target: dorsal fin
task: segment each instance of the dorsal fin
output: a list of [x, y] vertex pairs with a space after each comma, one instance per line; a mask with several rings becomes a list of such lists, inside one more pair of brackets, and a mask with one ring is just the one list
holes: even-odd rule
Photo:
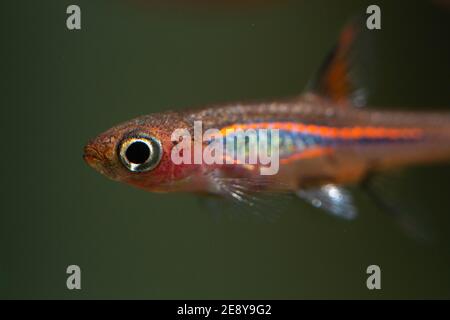
[[[359, 42], [359, 37], [362, 32], [362, 24], [361, 19], [355, 19], [344, 28], [341, 33], [337, 42], [319, 69], [316, 75], [309, 84], [307, 90], [312, 93], [328, 99], [339, 107], [362, 106], [366, 105], [367, 95], [366, 88], [361, 87], [358, 81], [360, 80], [355, 67], [356, 60], [359, 60], [361, 52], [357, 52], [362, 48], [356, 48], [356, 42]], [[358, 65], [362, 62], [358, 61]]]

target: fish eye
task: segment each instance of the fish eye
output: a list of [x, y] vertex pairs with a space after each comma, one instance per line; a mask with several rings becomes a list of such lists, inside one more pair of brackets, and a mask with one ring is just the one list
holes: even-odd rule
[[155, 168], [160, 162], [162, 155], [162, 149], [161, 142], [154, 137], [146, 136], [142, 136], [138, 137], [126, 138], [120, 145], [119, 150], [119, 156], [122, 163], [127, 169], [133, 172], [144, 172]]

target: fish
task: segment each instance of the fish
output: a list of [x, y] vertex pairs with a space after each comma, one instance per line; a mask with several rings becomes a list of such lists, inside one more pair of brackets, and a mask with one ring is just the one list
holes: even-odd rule
[[[343, 29], [336, 44], [304, 91], [298, 96], [277, 100], [225, 103], [178, 111], [169, 111], [141, 116], [115, 126], [95, 137], [84, 148], [83, 156], [88, 165], [109, 178], [151, 192], [185, 192], [194, 194], [218, 196], [248, 206], [256, 206], [263, 197], [286, 194], [293, 195], [335, 216], [351, 220], [359, 213], [348, 186], [361, 185], [374, 175], [414, 165], [449, 161], [450, 157], [450, 114], [442, 111], [401, 111], [385, 108], [367, 107], [367, 91], [355, 78], [355, 66], [359, 39], [362, 33], [362, 25], [352, 21]], [[222, 135], [216, 142], [232, 140], [236, 131], [252, 129], [256, 136], [256, 141], [261, 141], [268, 130], [276, 130], [277, 137], [272, 139], [277, 145], [279, 161], [278, 171], [271, 175], [261, 175], [261, 163], [251, 164], [234, 161], [221, 163], [191, 162], [175, 163], [172, 156], [175, 149], [180, 147], [180, 137], [173, 139], [173, 133], [180, 129], [187, 134], [190, 143], [199, 143], [203, 149], [213, 144], [211, 139], [196, 140], [195, 122], [202, 122], [201, 134], [216, 128]], [[243, 149], [247, 156], [252, 142], [245, 142]], [[193, 151], [187, 148], [188, 158], [192, 156]]]

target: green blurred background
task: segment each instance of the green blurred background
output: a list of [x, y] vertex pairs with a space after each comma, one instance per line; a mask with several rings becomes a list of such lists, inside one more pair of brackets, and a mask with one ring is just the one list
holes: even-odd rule
[[[411, 203], [432, 221], [439, 240], [431, 244], [422, 243], [406, 236], [392, 218], [378, 210], [361, 191], [356, 190], [356, 199], [361, 212], [360, 218], [352, 222], [337, 220], [299, 201], [287, 209], [276, 222], [227, 220], [217, 223], [193, 195], [152, 194], [110, 181], [89, 168], [82, 160], [82, 148], [88, 139], [117, 123], [142, 114], [218, 102], [291, 96], [300, 92], [328, 51], [342, 26], [355, 14], [361, 14], [372, 1], [303, 1], [265, 4], [204, 6], [193, 1], [184, 5], [150, 5], [144, 1], [115, 0], [37, 1], [9, 1], [1, 3], [2, 63], [1, 95], [2, 165], [0, 243], [0, 298], [65, 298], [141, 298], [150, 299], [173, 298], [277, 298], [450, 298], [450, 167], [445, 165], [408, 169], [396, 182], [399, 198]], [[376, 1], [382, 10], [382, 30], [376, 33], [377, 86], [372, 104], [396, 108], [450, 108], [450, 11], [430, 1], [392, 1]], [[82, 9], [82, 31], [69, 31], [66, 27], [66, 7], [77, 3]], [[366, 267], [371, 264], [380, 265], [382, 272], [382, 291], [369, 291], [366, 287]], [[69, 291], [66, 287], [66, 266], [76, 264], [82, 268], [82, 290]]]

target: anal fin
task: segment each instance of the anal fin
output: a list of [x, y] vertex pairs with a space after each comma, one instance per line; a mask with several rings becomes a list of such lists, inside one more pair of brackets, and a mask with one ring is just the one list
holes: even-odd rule
[[389, 174], [376, 174], [368, 176], [361, 184], [362, 189], [375, 206], [383, 212], [392, 216], [407, 235], [416, 240], [423, 243], [432, 243], [437, 241], [435, 228], [430, 220], [430, 216], [426, 214], [427, 210], [425, 205], [420, 197], [411, 197], [403, 192], [404, 187], [399, 183], [409, 177], [402, 172], [403, 177], [400, 179], [400, 173], [391, 173]]

